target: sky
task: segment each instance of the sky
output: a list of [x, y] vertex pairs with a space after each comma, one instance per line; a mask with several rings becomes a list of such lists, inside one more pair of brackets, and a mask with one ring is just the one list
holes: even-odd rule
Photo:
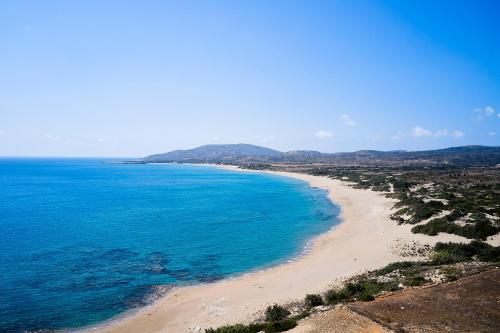
[[136, 157], [206, 144], [233, 143], [251, 143], [285, 151], [301, 149], [335, 152], [366, 149], [393, 150], [397, 149], [420, 150], [475, 144], [500, 146], [500, 1], [409, 1], [123, 1], [5, 1], [0, 2], [0, 156], [111, 156]]

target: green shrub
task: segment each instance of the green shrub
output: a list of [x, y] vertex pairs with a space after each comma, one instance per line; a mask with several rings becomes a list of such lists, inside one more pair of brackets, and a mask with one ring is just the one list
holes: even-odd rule
[[[332, 304], [353, 299], [355, 297], [360, 300], [366, 301], [370, 301], [374, 299], [374, 294], [377, 294], [384, 290], [390, 290], [394, 289], [395, 282], [379, 283], [374, 280], [368, 280], [360, 282], [352, 283], [348, 283], [340, 290], [328, 290], [325, 296], [326, 303]], [[395, 263], [390, 267], [385, 269], [388, 271], [391, 271], [397, 268], [394, 267], [406, 267], [406, 263]]]
[[455, 243], [437, 243], [434, 248], [431, 258], [434, 265], [438, 265], [454, 263], [471, 260], [474, 256], [479, 260], [486, 262], [500, 262], [500, 247], [494, 247], [486, 243], [479, 241], [473, 241], [469, 244]]
[[500, 230], [499, 228], [495, 226], [487, 219], [477, 219], [474, 224], [467, 225], [462, 228], [458, 234], [468, 238], [471, 238], [485, 240], [490, 236], [497, 234]]
[[241, 324], [229, 325], [223, 326], [216, 329], [211, 328], [207, 329], [205, 329], [205, 333], [256, 333], [260, 332], [266, 328], [267, 324], [259, 323], [251, 323], [253, 324], [245, 325]]
[[403, 262], [396, 262], [388, 264], [388, 265], [381, 269], [377, 271], [377, 275], [385, 275], [390, 273], [396, 270], [399, 270], [408, 268], [413, 267], [420, 266], [423, 264], [420, 262], [405, 261]]
[[390, 187], [388, 183], [384, 184], [379, 184], [372, 187], [372, 190], [375, 191], [379, 191], [388, 192], [390, 191]]
[[448, 252], [444, 250], [442, 251], [437, 251], [430, 254], [431, 264], [434, 265], [442, 265], [449, 264], [457, 262], [464, 261], [464, 260], [455, 258]]
[[374, 296], [368, 293], [362, 293], [358, 298], [358, 300], [365, 302], [373, 301], [375, 299]]
[[448, 282], [457, 280], [460, 273], [460, 270], [456, 269], [458, 268], [450, 267], [449, 267], [444, 269], [443, 268], [442, 272], [444, 275], [447, 282], [448, 280]]
[[416, 226], [410, 230], [414, 233], [420, 233], [432, 236], [434, 236], [441, 232], [447, 233], [451, 233], [456, 234], [456, 233], [460, 227], [454, 224], [450, 223], [445, 219], [434, 219], [425, 224]]
[[205, 333], [250, 333], [250, 332], [247, 326], [241, 324], [237, 324], [235, 325], [231, 325], [219, 327], [220, 328], [214, 329], [210, 328], [205, 330]]
[[251, 323], [253, 324], [249, 324], [248, 327], [249, 333], [257, 333], [263, 331], [266, 326], [266, 324], [264, 323]]
[[339, 296], [339, 295], [338, 291], [332, 290], [328, 290], [325, 295], [325, 300], [327, 304], [332, 304], [336, 303], [342, 299]]
[[379, 283], [377, 281], [373, 280], [369, 280], [362, 283], [363, 289], [363, 293], [369, 294], [371, 295], [375, 295], [385, 290], [391, 290], [396, 285], [395, 282]]
[[417, 223], [421, 221], [431, 217], [435, 214], [443, 210], [445, 205], [439, 201], [430, 201], [426, 203], [420, 199], [413, 206], [414, 213], [411, 219], [411, 223]]
[[326, 294], [325, 295], [325, 299], [327, 304], [334, 304], [343, 301], [347, 300], [349, 298], [349, 294], [347, 293], [345, 289], [338, 290], [334, 290], [332, 289], [333, 290], [328, 290]]
[[342, 290], [347, 294], [347, 295], [352, 296], [358, 293], [363, 291], [363, 287], [362, 284], [358, 283], [347, 283]]
[[494, 247], [486, 243], [480, 242], [472, 242], [471, 244], [476, 243], [473, 245], [477, 245], [476, 250], [477, 250], [476, 255], [476, 257], [480, 260], [484, 262], [500, 262], [500, 247]]
[[268, 324], [266, 326], [264, 329], [264, 332], [267, 333], [281, 332], [289, 330], [297, 326], [297, 324], [295, 320], [289, 319], [285, 319], [283, 320], [275, 321]]
[[267, 307], [265, 314], [266, 316], [266, 320], [269, 322], [279, 321], [286, 318], [290, 313], [287, 309], [279, 305], [275, 304], [272, 306]]
[[404, 284], [408, 286], [420, 286], [428, 282], [428, 280], [421, 276], [417, 275], [418, 276], [410, 276], [406, 278], [405, 279]]
[[476, 213], [474, 219], [468, 221], [470, 224], [463, 226], [458, 225], [453, 222], [458, 218], [465, 215], [462, 211], [456, 210], [454, 212], [444, 217], [434, 219], [425, 224], [413, 227], [411, 231], [414, 233], [421, 233], [434, 236], [441, 232], [459, 235], [471, 239], [479, 239], [484, 240], [489, 236], [497, 234], [500, 230], [500, 228], [495, 226], [486, 218], [484, 214], [480, 214]]
[[312, 307], [319, 306], [324, 304], [324, 302], [321, 296], [316, 294], [307, 294], [305, 298], [305, 305], [308, 307]]

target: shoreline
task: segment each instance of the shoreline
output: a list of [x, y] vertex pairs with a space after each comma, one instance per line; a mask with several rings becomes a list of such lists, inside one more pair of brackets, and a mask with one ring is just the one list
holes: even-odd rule
[[352, 188], [345, 182], [321, 176], [287, 172], [247, 170], [232, 165], [204, 165], [239, 172], [266, 173], [298, 179], [307, 182], [309, 186], [327, 190], [327, 197], [336, 205], [340, 206], [339, 223], [310, 241], [310, 248], [292, 259], [271, 267], [245, 273], [218, 281], [209, 283], [175, 287], [152, 304], [94, 327], [83, 328], [85, 332], [115, 333], [156, 332], [180, 333], [189, 332], [202, 332], [206, 328], [255, 320], [267, 306], [276, 303], [287, 303], [302, 299], [307, 293], [318, 293], [348, 277], [361, 272], [378, 268], [392, 262], [404, 260], [422, 260], [423, 256], [403, 254], [403, 249], [411, 244], [432, 245], [439, 241], [465, 241], [462, 237], [445, 234], [430, 236], [410, 233], [411, 225], [400, 225], [389, 219], [394, 199], [389, 199], [377, 192]]

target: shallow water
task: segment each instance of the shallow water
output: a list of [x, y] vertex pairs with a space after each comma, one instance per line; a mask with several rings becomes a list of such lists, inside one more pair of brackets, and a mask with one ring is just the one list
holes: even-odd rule
[[0, 332], [11, 332], [82, 327], [103, 321], [127, 310], [148, 303], [164, 289], [160, 286], [207, 282], [283, 262], [299, 254], [308, 240], [332, 227], [337, 221], [338, 208], [331, 203], [322, 190], [310, 188], [305, 182], [281, 176], [238, 172], [203, 166], [185, 165], [141, 165], [109, 164], [93, 159], [0, 159]]

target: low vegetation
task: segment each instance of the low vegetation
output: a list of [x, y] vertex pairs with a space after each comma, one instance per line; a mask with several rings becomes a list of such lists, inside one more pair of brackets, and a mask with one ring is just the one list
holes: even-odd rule
[[456, 217], [462, 214], [455, 214], [455, 210], [453, 213], [441, 218], [434, 219], [425, 224], [419, 225], [412, 228], [412, 232], [417, 233], [421, 233], [433, 236], [441, 232], [459, 235], [467, 238], [485, 240], [490, 236], [495, 235], [500, 231], [500, 228], [487, 219], [483, 213], [478, 213], [477, 218], [468, 220], [474, 222], [462, 226], [455, 224], [454, 221]]
[[304, 303], [305, 303], [305, 306], [310, 308], [313, 307], [320, 306], [324, 304], [324, 302], [320, 294], [309, 294], [307, 295], [306, 295]]
[[421, 286], [427, 284], [436, 283], [435, 279], [439, 278], [441, 282], [453, 281], [461, 277], [493, 268], [500, 263], [500, 247], [494, 247], [481, 241], [473, 241], [469, 244], [453, 243], [437, 243], [430, 254], [428, 261], [409, 261], [392, 263], [380, 269], [360, 275], [354, 277], [345, 282], [342, 286], [328, 290], [323, 295], [315, 294], [309, 294], [305, 296], [303, 306], [297, 309], [292, 313], [291, 309], [277, 304], [268, 307], [265, 311], [265, 317], [262, 321], [246, 325], [240, 324], [220, 327], [216, 329], [211, 328], [204, 331], [207, 333], [254, 333], [262, 331], [266, 333], [283, 332], [295, 327], [299, 321], [314, 312], [316, 307], [323, 306], [331, 307], [339, 304], [357, 301], [368, 302], [373, 300], [380, 295], [389, 292], [395, 292], [401, 289]]
[[275, 305], [268, 307], [265, 314], [266, 316], [266, 320], [269, 322], [273, 322], [282, 320], [286, 318], [290, 313], [287, 309], [279, 305], [275, 304]]
[[500, 262], [500, 247], [494, 247], [486, 243], [478, 241], [473, 241], [469, 244], [453, 243], [437, 243], [431, 256], [431, 264], [436, 265], [456, 263], [475, 259], [484, 262]]
[[299, 315], [290, 316], [290, 311], [280, 305], [274, 304], [276, 305], [270, 306], [266, 309], [266, 318], [264, 322], [256, 323], [252, 323], [247, 325], [239, 324], [223, 326], [216, 329], [210, 328], [205, 330], [205, 333], [254, 333], [261, 332], [270, 333], [287, 331], [293, 328], [297, 325], [298, 320], [305, 318], [310, 314], [306, 311], [302, 311]]
[[386, 196], [397, 200], [394, 206], [395, 211], [390, 218], [401, 224], [413, 224], [412, 232], [430, 235], [436, 235], [441, 232], [459, 235], [470, 239], [483, 240], [500, 232], [500, 167], [462, 167], [441, 165], [439, 166], [404, 166], [382, 167], [363, 166], [341, 167], [326, 166], [314, 167], [295, 167], [296, 171], [319, 175], [327, 176], [349, 182], [356, 188], [385, 192]]

